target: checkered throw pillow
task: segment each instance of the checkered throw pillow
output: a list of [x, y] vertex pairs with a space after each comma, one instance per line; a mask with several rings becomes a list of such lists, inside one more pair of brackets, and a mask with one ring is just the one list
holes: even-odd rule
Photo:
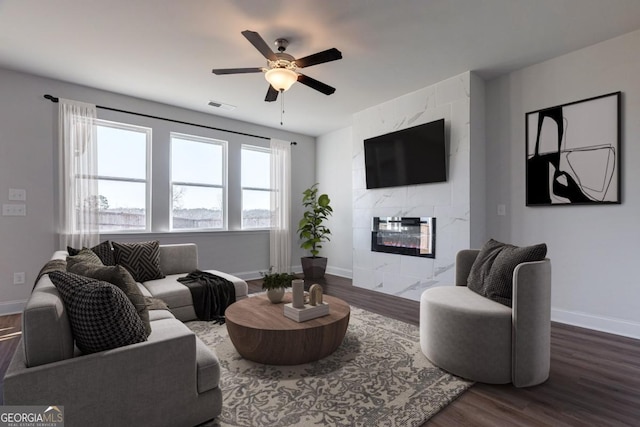
[[78, 348], [85, 354], [98, 352], [145, 341], [147, 336], [144, 325], [134, 307], [122, 290], [111, 284], [84, 277], [68, 272], [55, 271], [48, 274], [60, 294], [69, 318], [74, 339]]
[[160, 268], [159, 263], [159, 241], [147, 241], [149, 242], [123, 243], [113, 242], [115, 260], [116, 264], [121, 265], [126, 268], [137, 282], [143, 282], [149, 280], [160, 279], [165, 277]]
[[[88, 262], [81, 262], [71, 265], [67, 263], [67, 271], [85, 277], [113, 284], [123, 291], [134, 306], [144, 324], [148, 336], [151, 332], [151, 328], [147, 305], [144, 297], [137, 284], [129, 272], [123, 267], [119, 265], [109, 266], [98, 265]], [[76, 257], [67, 257], [68, 260]], [[84, 249], [81, 253], [88, 250]]]

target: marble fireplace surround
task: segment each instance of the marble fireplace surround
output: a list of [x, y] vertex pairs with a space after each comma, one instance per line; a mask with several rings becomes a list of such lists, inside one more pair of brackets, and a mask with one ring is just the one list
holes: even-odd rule
[[[353, 216], [353, 285], [418, 301], [425, 288], [454, 284], [454, 262], [457, 251], [479, 242], [472, 231], [471, 210], [484, 216], [484, 187], [474, 186], [474, 182], [484, 182], [484, 131], [474, 133], [473, 150], [471, 145], [472, 117], [471, 110], [481, 104], [483, 122], [484, 84], [481, 79], [469, 71], [446, 80], [360, 112], [354, 115], [352, 148]], [[445, 133], [447, 142], [448, 169], [446, 182], [366, 190], [363, 140], [368, 138], [433, 121], [445, 118]], [[371, 251], [371, 223], [373, 217], [421, 217], [428, 216], [437, 218], [437, 258], [424, 258]], [[471, 151], [478, 162], [471, 163]]]

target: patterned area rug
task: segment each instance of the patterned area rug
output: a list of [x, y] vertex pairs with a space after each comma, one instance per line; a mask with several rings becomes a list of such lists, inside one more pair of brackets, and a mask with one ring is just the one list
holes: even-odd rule
[[223, 394], [223, 408], [221, 416], [207, 426], [283, 427], [290, 426], [419, 426], [456, 398], [473, 384], [433, 366], [420, 351], [418, 327], [378, 315], [352, 306], [350, 322], [343, 344], [330, 356], [317, 362], [294, 366], [280, 366], [264, 365], [245, 360], [237, 353], [228, 336], [226, 327], [202, 321], [195, 321], [186, 323], [207, 345], [215, 350], [221, 362], [221, 386]]

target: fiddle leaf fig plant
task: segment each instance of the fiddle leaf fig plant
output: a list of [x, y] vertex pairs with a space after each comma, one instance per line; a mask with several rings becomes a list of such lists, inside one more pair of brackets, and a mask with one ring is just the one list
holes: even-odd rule
[[297, 231], [301, 240], [301, 248], [310, 251], [312, 258], [318, 257], [319, 251], [322, 247], [321, 243], [330, 240], [329, 236], [332, 232], [323, 223], [328, 217], [332, 215], [333, 211], [330, 205], [330, 197], [326, 194], [322, 194], [318, 195], [318, 182], [303, 192], [302, 204], [306, 209], [298, 225], [299, 227]]

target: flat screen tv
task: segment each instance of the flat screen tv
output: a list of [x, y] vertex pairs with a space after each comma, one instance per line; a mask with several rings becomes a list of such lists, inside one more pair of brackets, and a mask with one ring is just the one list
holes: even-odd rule
[[432, 122], [364, 140], [366, 184], [368, 189], [411, 185], [446, 181], [446, 168], [447, 158], [446, 151], [444, 118]]

